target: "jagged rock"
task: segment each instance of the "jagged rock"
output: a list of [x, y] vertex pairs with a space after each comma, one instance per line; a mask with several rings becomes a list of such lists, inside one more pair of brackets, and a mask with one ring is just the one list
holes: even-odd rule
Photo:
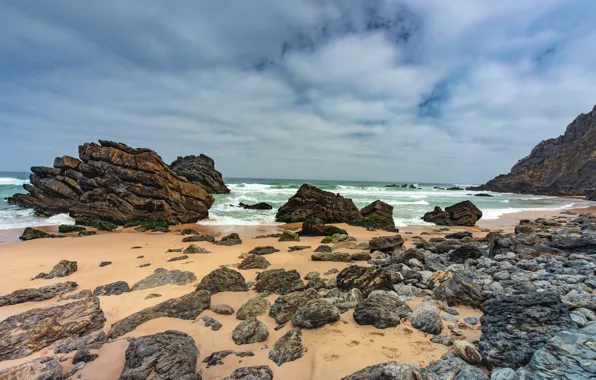
[[264, 202], [260, 202], [252, 205], [246, 204], [241, 202], [238, 206], [244, 209], [257, 210], [269, 210], [273, 209], [273, 206]]
[[72, 364], [82, 363], [80, 362], [86, 363], [95, 360], [98, 356], [98, 354], [92, 354], [88, 348], [84, 348], [77, 350], [72, 360]]
[[188, 256], [186, 255], [182, 255], [180, 256], [176, 256], [169, 259], [166, 261], [169, 262], [180, 261], [188, 259]]
[[228, 268], [218, 268], [207, 275], [203, 278], [197, 287], [197, 289], [207, 290], [213, 294], [229, 291], [236, 292], [247, 291], [247, 285], [244, 278], [241, 273]]
[[249, 254], [262, 255], [272, 254], [273, 253], [278, 252], [280, 251], [272, 246], [260, 246], [253, 248], [250, 252], [249, 250]]
[[312, 248], [310, 247], [312, 246], [302, 246], [296, 245], [298, 246], [292, 246], [288, 247], [288, 252], [292, 252], [299, 251]]
[[418, 366], [403, 364], [393, 361], [391, 361], [366, 367], [350, 375], [343, 377], [342, 380], [388, 380], [392, 379], [407, 380], [419, 380], [423, 379], [422, 374], [422, 369]]
[[49, 274], [43, 273], [38, 274], [35, 279], [43, 278], [41, 279], [50, 279], [58, 277], [64, 277], [69, 275], [77, 271], [78, 266], [76, 261], [62, 260], [52, 268]]
[[274, 345], [268, 357], [279, 366], [285, 363], [297, 360], [302, 357], [307, 350], [302, 344], [302, 334], [301, 329], [295, 328], [282, 335]]
[[101, 329], [79, 337], [72, 337], [61, 340], [56, 343], [53, 350], [54, 354], [64, 354], [76, 351], [83, 349], [97, 349], [102, 348], [103, 344], [107, 342], [107, 337], [103, 330]]
[[166, 332], [129, 339], [129, 345], [126, 351], [124, 367], [118, 380], [143, 380], [147, 379], [160, 380], [201, 380], [201, 375], [196, 372], [196, 363], [199, 352], [192, 337], [180, 331], [168, 330]]
[[569, 379], [593, 379], [596, 375], [596, 370], [594, 367], [594, 360], [596, 357], [596, 337], [594, 333], [590, 334], [585, 334], [581, 331], [560, 331], [543, 347], [537, 350], [533, 355], [529, 364], [517, 371], [521, 379], [538, 379], [542, 380]]
[[52, 307], [29, 310], [23, 313], [11, 316], [0, 322], [0, 360], [8, 360], [21, 358], [49, 346], [59, 340], [71, 337], [79, 337], [103, 327], [105, 320], [98, 298], [94, 297], [87, 299]]
[[154, 273], [136, 283], [132, 286], [131, 290], [138, 290], [147, 289], [170, 284], [173, 285], [184, 285], [196, 281], [196, 277], [193, 272], [176, 270], [168, 270], [161, 268], [157, 268]]
[[424, 380], [441, 380], [445, 379], [462, 380], [489, 380], [488, 376], [480, 369], [465, 362], [454, 354], [452, 353], [447, 353], [442, 356], [440, 360], [430, 362], [428, 366], [424, 370]]
[[[15, 194], [8, 202], [27, 208], [34, 208], [38, 215], [45, 216], [67, 213], [83, 224], [96, 220], [106, 221], [122, 225], [128, 222], [147, 220], [162, 220], [171, 224], [180, 223], [193, 223], [208, 216], [208, 211], [214, 201], [213, 197], [201, 186], [187, 181], [169, 168], [156, 153], [148, 149], [134, 149], [120, 143], [100, 140], [100, 145], [93, 143], [86, 143], [79, 147], [79, 157], [77, 169], [31, 167], [30, 184], [23, 185], [30, 194]], [[57, 160], [54, 165], [61, 165], [61, 161]]]
[[222, 380], [273, 380], [273, 373], [270, 367], [265, 365], [260, 365], [262, 366], [242, 367], [235, 370], [228, 376], [223, 378]]
[[329, 323], [332, 323], [338, 321], [340, 317], [340, 312], [338, 308], [330, 304], [323, 299], [313, 299], [300, 306], [292, 316], [292, 322], [296, 327], [307, 328], [317, 328]]
[[232, 337], [235, 343], [238, 345], [262, 342], [262, 341], [266, 340], [269, 334], [266, 326], [261, 322], [253, 317], [251, 317], [246, 319], [239, 324], [235, 327], [232, 333]]
[[453, 263], [463, 264], [469, 259], [477, 259], [482, 257], [482, 251], [477, 247], [473, 245], [469, 244], [465, 244], [455, 249], [449, 253], [449, 261]]
[[213, 318], [209, 316], [202, 316], [201, 319], [203, 322], [205, 327], [210, 327], [212, 331], [217, 331], [221, 329], [222, 325], [220, 322]]
[[126, 292], [130, 292], [129, 286], [126, 282], [122, 281], [118, 281], [116, 282], [96, 287], [93, 293], [94, 296], [104, 296], [119, 295]]
[[57, 302], [68, 300], [77, 300], [92, 297], [93, 295], [92, 291], [88, 289], [84, 289], [86, 290], [81, 290], [81, 291], [71, 295], [60, 297]]
[[302, 305], [311, 300], [320, 298], [320, 296], [315, 289], [306, 289], [308, 290], [295, 292], [279, 296], [269, 310], [269, 316], [275, 319], [278, 324], [283, 324], [289, 321], [296, 310]]
[[224, 364], [223, 360], [228, 356], [233, 354], [238, 357], [247, 357], [254, 356], [254, 353], [251, 351], [244, 351], [240, 352], [229, 350], [221, 351], [214, 352], [205, 358], [202, 362], [205, 363], [207, 368], [214, 366], [220, 365]]
[[[195, 235], [187, 236], [182, 239], [182, 242], [200, 242], [205, 241], [213, 243], [215, 242], [215, 237], [209, 234], [198, 234], [200, 235]], [[207, 252], [196, 252], [199, 253], [209, 253]], [[189, 252], [184, 252], [187, 253], [191, 253]]]
[[469, 278], [465, 273], [457, 271], [450, 278], [442, 282], [434, 289], [433, 298], [446, 302], [450, 306], [464, 305], [472, 307], [479, 308], [484, 300], [480, 287], [471, 280]]
[[264, 257], [251, 254], [246, 257], [238, 266], [238, 269], [244, 269], [242, 270], [253, 269], [265, 269], [272, 264]]
[[292, 231], [288, 230], [284, 230], [278, 240], [279, 242], [290, 241], [300, 241], [300, 238], [298, 234]]
[[46, 300], [75, 290], [78, 286], [77, 282], [69, 281], [67, 282], [59, 283], [38, 288], [30, 288], [17, 290], [9, 294], [0, 297], [0, 307], [18, 304], [28, 302], [33, 302]]
[[490, 299], [483, 304], [483, 310], [484, 314], [481, 318], [481, 325], [482, 333], [479, 345], [479, 350], [490, 366], [516, 368], [528, 363], [535, 351], [545, 346], [549, 339], [558, 332], [572, 327], [569, 311], [557, 294], [550, 292], [543, 292], [509, 296], [501, 299]]
[[302, 222], [310, 218], [314, 217], [319, 219], [325, 223], [343, 223], [361, 217], [360, 212], [354, 204], [352, 200], [317, 188], [304, 183], [293, 197], [289, 198], [288, 202], [279, 208], [276, 215], [276, 221], [288, 223], [295, 222]]
[[236, 318], [240, 320], [244, 320], [251, 317], [256, 317], [265, 314], [267, 310], [271, 305], [269, 301], [264, 297], [260, 295], [257, 295], [246, 302], [239, 308], [236, 314]]
[[186, 248], [184, 249], [183, 253], [186, 254], [203, 254], [212, 253], [206, 249], [202, 247], [199, 247], [193, 244], [191, 244]]
[[25, 241], [33, 240], [41, 238], [51, 238], [64, 237], [62, 236], [49, 234], [43, 231], [29, 227], [27, 227], [23, 232], [19, 238], [20, 240]]
[[462, 359], [467, 362], [471, 364], [479, 364], [482, 362], [482, 358], [476, 347], [469, 342], [464, 340], [455, 340], [453, 346], [453, 352]]
[[203, 154], [198, 155], [200, 156], [191, 155], [183, 157], [179, 157], [168, 166], [178, 175], [185, 178], [192, 183], [202, 186], [208, 193], [215, 194], [227, 194], [231, 192], [226, 186], [223, 180], [222, 174], [215, 169], [214, 164], [214, 160]]
[[424, 300], [419, 306], [415, 308], [412, 320], [412, 326], [421, 331], [428, 334], [437, 335], [441, 333], [443, 328], [443, 325], [439, 309], [431, 302]]
[[316, 252], [311, 255], [311, 261], [323, 261], [346, 262], [351, 262], [351, 255], [347, 253], [337, 252], [328, 253], [326, 252]]
[[397, 232], [397, 231], [393, 217], [393, 206], [379, 200], [378, 200], [359, 210], [362, 216], [362, 217], [348, 221], [349, 225], [359, 226], [372, 229], [379, 229], [393, 232]]
[[257, 281], [255, 287], [258, 293], [266, 292], [278, 294], [282, 295], [297, 291], [304, 290], [305, 286], [304, 282], [301, 280], [300, 275], [296, 270], [287, 271], [284, 269], [271, 269], [258, 274], [256, 278]]
[[62, 380], [62, 368], [58, 362], [53, 358], [45, 357], [32, 360], [23, 364], [8, 368], [4, 370], [0, 371], [0, 380]]
[[325, 228], [326, 228], [325, 224], [321, 219], [317, 218], [309, 218], [303, 222], [302, 227], [300, 234], [302, 236], [328, 236], [325, 232]]
[[567, 126], [565, 133], [557, 138], [544, 140], [534, 147], [529, 155], [516, 163], [509, 174], [498, 176], [476, 189], [483, 190], [531, 194], [564, 195], [584, 195], [596, 188], [596, 159], [593, 155], [593, 148], [596, 144], [596, 105], [593, 110], [586, 114], [580, 114], [572, 123]]
[[140, 325], [150, 320], [163, 317], [176, 318], [187, 320], [193, 320], [204, 310], [208, 309], [210, 305], [210, 292], [202, 290], [198, 290], [181, 297], [170, 299], [151, 307], [146, 308], [127, 317], [113, 324], [109, 332], [108, 337], [114, 339], [123, 335], [133, 330]]
[[373, 290], [384, 290], [393, 291], [393, 285], [390, 273], [379, 267], [363, 267], [355, 265], [350, 265], [342, 270], [337, 277], [337, 286], [340, 290], [347, 291], [355, 288], [361, 291], [363, 295], [367, 297]]
[[99, 266], [102, 267], [104, 267], [112, 264], [112, 262], [110, 261], [104, 261], [100, 262]]
[[242, 241], [237, 233], [231, 233], [221, 238], [221, 240], [212, 242], [215, 244], [218, 245], [230, 246], [243, 244], [242, 243]]
[[434, 223], [438, 225], [459, 226], [474, 226], [477, 220], [478, 220], [482, 217], [482, 213], [471, 201], [464, 201], [448, 207], [444, 211], [439, 207], [435, 207], [433, 211], [427, 213], [421, 218], [427, 222]]
[[402, 247], [404, 243], [404, 241], [401, 235], [392, 235], [394, 236], [389, 236], [375, 237], [369, 241], [369, 248], [371, 253], [376, 251], [380, 251], [386, 253], [392, 253]]
[[355, 308], [353, 316], [355, 321], [361, 325], [372, 325], [379, 329], [394, 327], [400, 324], [401, 319], [407, 317], [412, 311], [409, 306], [398, 300], [397, 293], [386, 291], [372, 291], [367, 298], [359, 302]]

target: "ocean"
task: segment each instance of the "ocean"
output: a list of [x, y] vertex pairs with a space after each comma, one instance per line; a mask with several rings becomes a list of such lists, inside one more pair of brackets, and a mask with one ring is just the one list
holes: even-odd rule
[[[255, 225], [275, 223], [275, 211], [292, 196], [304, 182], [352, 199], [359, 209], [378, 199], [394, 206], [394, 218], [397, 226], [418, 225], [428, 225], [419, 218], [436, 206], [444, 208], [460, 201], [471, 200], [483, 211], [483, 219], [495, 219], [504, 214], [522, 211], [537, 211], [560, 210], [575, 207], [589, 207], [593, 202], [546, 196], [520, 195], [504, 193], [490, 193], [494, 197], [479, 197], [472, 195], [479, 192], [452, 190], [439, 190], [434, 187], [473, 186], [469, 184], [425, 183], [414, 184], [418, 189], [384, 186], [389, 183], [371, 182], [303, 180], [257, 179], [226, 178], [225, 182], [231, 190], [230, 194], [214, 195], [216, 200], [210, 211], [210, 219], [198, 222], [205, 225]], [[0, 229], [19, 228], [30, 226], [70, 224], [74, 222], [68, 215], [57, 215], [50, 218], [36, 217], [32, 211], [8, 205], [6, 198], [16, 193], [25, 192], [22, 186], [28, 182], [28, 173], [0, 172]], [[240, 202], [251, 204], [265, 201], [273, 206], [273, 210], [247, 210], [237, 207]]]

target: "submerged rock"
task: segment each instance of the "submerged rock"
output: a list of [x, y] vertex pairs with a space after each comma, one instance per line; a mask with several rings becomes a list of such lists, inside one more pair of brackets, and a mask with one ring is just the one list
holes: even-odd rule
[[163, 317], [176, 318], [187, 320], [194, 320], [203, 311], [209, 308], [211, 296], [208, 291], [198, 290], [181, 297], [170, 299], [151, 307], [146, 308], [114, 323], [111, 328], [108, 335], [109, 339], [114, 339], [123, 335], [133, 330], [140, 325], [150, 320]]
[[9, 360], [22, 358], [40, 350], [62, 339], [82, 336], [96, 330], [103, 328], [106, 319], [100, 307], [99, 298], [94, 297], [57, 306], [29, 310], [25, 312], [11, 316], [0, 322], [0, 360]]
[[307, 350], [302, 343], [302, 334], [301, 329], [295, 328], [282, 335], [274, 345], [269, 354], [269, 359], [276, 363], [279, 366], [285, 363], [297, 360], [302, 357]]
[[199, 354], [193, 338], [186, 334], [179, 331], [168, 330], [162, 333], [129, 339], [129, 345], [126, 351], [124, 367], [118, 380], [143, 380], [147, 379], [162, 380], [174, 379], [187, 380], [201, 380], [201, 375], [196, 372], [196, 364]]
[[131, 290], [139, 290], [152, 288], [165, 285], [184, 285], [196, 281], [196, 277], [193, 272], [176, 270], [168, 270], [161, 268], [157, 268], [154, 273], [136, 283], [132, 286]]
[[38, 288], [19, 289], [11, 293], [0, 297], [0, 307], [18, 304], [28, 302], [41, 301], [53, 298], [60, 295], [73, 291], [78, 287], [78, 283], [71, 281], [59, 283]]
[[252, 205], [246, 204], [241, 202], [238, 206], [244, 209], [257, 210], [269, 210], [273, 209], [273, 206], [264, 202], [260, 202]]

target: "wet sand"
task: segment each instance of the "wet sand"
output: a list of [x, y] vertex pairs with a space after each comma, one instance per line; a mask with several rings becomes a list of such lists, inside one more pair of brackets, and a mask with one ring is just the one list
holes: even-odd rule
[[[113, 323], [139, 310], [191, 292], [203, 276], [223, 265], [239, 264], [239, 256], [257, 246], [272, 245], [281, 251], [265, 257], [273, 265], [267, 269], [283, 268], [287, 270], [296, 269], [303, 277], [310, 271], [325, 272], [333, 268], [341, 270], [348, 264], [332, 262], [312, 262], [309, 256], [320, 243], [321, 237], [302, 237], [300, 242], [278, 242], [276, 238], [254, 239], [257, 235], [273, 234], [285, 227], [298, 227], [298, 225], [274, 226], [230, 226], [220, 227], [191, 225], [195, 229], [221, 236], [230, 232], [238, 232], [244, 244], [228, 247], [205, 242], [193, 243], [209, 250], [210, 254], [193, 254], [185, 261], [166, 262], [172, 257], [182, 253], [166, 253], [167, 249], [184, 248], [190, 243], [183, 243], [179, 230], [188, 226], [174, 226], [171, 233], [140, 233], [128, 230], [80, 238], [73, 234], [62, 239], [42, 239], [26, 242], [16, 242], [0, 245], [0, 295], [19, 289], [42, 286], [65, 281], [76, 281], [79, 285], [78, 291], [117, 281], [126, 281], [130, 286], [149, 275], [157, 268], [176, 269], [193, 272], [199, 281], [183, 286], [171, 285], [125, 293], [121, 295], [99, 297], [107, 321], [103, 330], [107, 332]], [[268, 359], [269, 350], [280, 336], [292, 328], [291, 322], [278, 331], [274, 331], [275, 321], [266, 314], [257, 318], [268, 326], [269, 336], [265, 342], [238, 346], [232, 341], [231, 332], [239, 322], [234, 315], [218, 315], [208, 310], [200, 314], [214, 317], [224, 326], [218, 331], [213, 331], [199, 321], [186, 321], [169, 318], [159, 318], [146, 323], [124, 336], [106, 344], [98, 352], [100, 356], [79, 372], [84, 379], [108, 380], [117, 378], [124, 365], [124, 353], [127, 347], [127, 337], [151, 334], [171, 329], [183, 331], [192, 336], [200, 352], [197, 369], [203, 369], [203, 379], [220, 379], [239, 367], [265, 364], [271, 367], [276, 379], [338, 379], [367, 366], [391, 360], [424, 366], [448, 351], [449, 347], [429, 342], [430, 336], [415, 329], [406, 322], [397, 327], [382, 330], [357, 324], [352, 317], [353, 309], [341, 315], [340, 321], [314, 330], [303, 329], [303, 343], [308, 350], [302, 359], [278, 366]], [[400, 232], [408, 247], [412, 246], [413, 238], [424, 232], [426, 239], [456, 231], [470, 231], [477, 237], [485, 236], [488, 228], [510, 230], [521, 218], [558, 217], [573, 218], [558, 211], [551, 213], [518, 213], [497, 221], [481, 221], [477, 227], [451, 227], [449, 232], [440, 232], [438, 226], [415, 226], [402, 228]], [[41, 271], [47, 272], [62, 259], [78, 261], [78, 271], [65, 278], [30, 280]], [[211, 304], [229, 304], [236, 310], [257, 292], [252, 290], [244, 292], [226, 292], [212, 296]], [[201, 361], [213, 352], [221, 350], [254, 351], [255, 357], [238, 358], [232, 355], [224, 359], [224, 365], [207, 368]], [[0, 308], [0, 320], [34, 308], [56, 305], [57, 299], [40, 302], [32, 302]], [[367, 241], [376, 236], [391, 235], [382, 231], [368, 231], [362, 228], [337, 224], [360, 242]], [[53, 355], [50, 347], [25, 358], [0, 362], [0, 370], [25, 362], [37, 357]], [[479, 339], [480, 331], [478, 326], [461, 329], [465, 339], [472, 341]], [[468, 316], [481, 316], [480, 311], [465, 307], [457, 307], [461, 320]], [[247, 281], [253, 281], [260, 270], [240, 270]], [[58, 359], [67, 358], [62, 364], [65, 373], [73, 366], [69, 362], [72, 354], [58, 355]], [[311, 249], [293, 252], [286, 252], [291, 245], [310, 245]], [[146, 295], [158, 292], [162, 297], [145, 300]], [[99, 268], [100, 261], [113, 261], [111, 265]], [[417, 298], [408, 304], [413, 308], [421, 299]], [[47, 232], [55, 232], [56, 227], [46, 227]], [[582, 209], [577, 212], [592, 212], [596, 209]], [[273, 303], [277, 296], [272, 294], [268, 299]], [[149, 262], [149, 267], [138, 267]], [[446, 327], [442, 333], [450, 334]]]

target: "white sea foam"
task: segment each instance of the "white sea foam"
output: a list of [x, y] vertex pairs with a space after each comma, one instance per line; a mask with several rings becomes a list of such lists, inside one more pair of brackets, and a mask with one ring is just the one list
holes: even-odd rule
[[204, 220], [197, 222], [197, 224], [202, 225], [272, 225], [283, 224], [281, 223], [276, 223], [273, 219], [269, 220], [251, 219], [247, 219], [237, 218], [229, 216], [217, 216]]
[[482, 219], [488, 220], [492, 220], [499, 219], [502, 215], [521, 212], [526, 211], [554, 211], [567, 209], [575, 207], [579, 207], [580, 208], [585, 207], [589, 207], [589, 205], [579, 205], [575, 203], [569, 203], [558, 206], [548, 207], [522, 208], [516, 208], [508, 207], [510, 208], [492, 209], [485, 209], [481, 210], [483, 213]]
[[29, 183], [29, 180], [20, 179], [14, 178], [0, 177], [0, 186], [5, 185], [22, 185], [26, 183]]

